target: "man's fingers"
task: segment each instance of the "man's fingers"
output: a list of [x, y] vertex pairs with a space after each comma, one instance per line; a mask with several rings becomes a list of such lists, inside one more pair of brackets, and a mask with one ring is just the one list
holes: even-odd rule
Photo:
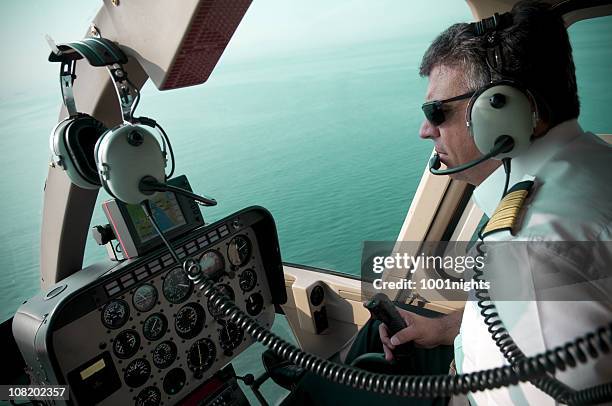
[[413, 341], [417, 336], [416, 329], [412, 326], [408, 326], [397, 333], [392, 337], [390, 339], [391, 344], [395, 346], [408, 342]]
[[408, 325], [414, 320], [414, 313], [408, 311], [396, 306], [396, 308], [401, 317], [405, 320]]
[[384, 353], [385, 355], [385, 359], [388, 361], [392, 361], [393, 359], [393, 355], [391, 350], [388, 346], [384, 345], [383, 346]]
[[379, 326], [379, 334], [382, 343], [391, 349], [393, 349], [396, 347], [391, 343], [387, 327], [383, 322]]

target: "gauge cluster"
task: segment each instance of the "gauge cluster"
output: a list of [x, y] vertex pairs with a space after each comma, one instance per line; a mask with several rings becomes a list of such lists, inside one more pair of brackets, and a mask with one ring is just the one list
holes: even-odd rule
[[[253, 340], [241, 327], [227, 320], [217, 303], [210, 302], [191, 281], [180, 265], [174, 262], [165, 249], [155, 255], [131, 262], [109, 276], [90, 293], [87, 300], [96, 302], [95, 309], [58, 328], [54, 335], [54, 344], [58, 365], [68, 383], [84, 391], [91, 385], [104, 393], [104, 382], [88, 382], [98, 375], [109, 374], [104, 379], [114, 383], [101, 398], [100, 404], [130, 404], [146, 406], [169, 405], [179, 403], [251, 344]], [[181, 259], [188, 256], [198, 261], [206, 275], [214, 280], [221, 291], [247, 313], [269, 328], [274, 320], [274, 292], [271, 288], [257, 233], [252, 227], [237, 226], [235, 221], [193, 237], [181, 243], [177, 250]]]

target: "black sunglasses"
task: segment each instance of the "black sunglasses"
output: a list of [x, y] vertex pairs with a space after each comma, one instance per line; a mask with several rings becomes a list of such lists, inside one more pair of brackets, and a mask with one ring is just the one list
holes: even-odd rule
[[427, 120], [434, 125], [437, 126], [441, 125], [445, 120], [444, 112], [442, 108], [443, 104], [461, 100], [469, 98], [473, 96], [476, 92], [471, 90], [470, 92], [444, 100], [435, 100], [427, 102], [422, 105], [422, 109], [424, 113]]

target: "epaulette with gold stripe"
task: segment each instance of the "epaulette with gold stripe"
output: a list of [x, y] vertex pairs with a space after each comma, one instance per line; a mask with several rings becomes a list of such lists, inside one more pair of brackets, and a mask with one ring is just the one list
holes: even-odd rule
[[512, 232], [516, 225], [519, 214], [523, 205], [533, 186], [534, 181], [522, 181], [513, 186], [502, 199], [498, 205], [495, 211], [487, 223], [481, 234], [482, 238], [492, 233], [504, 230]]

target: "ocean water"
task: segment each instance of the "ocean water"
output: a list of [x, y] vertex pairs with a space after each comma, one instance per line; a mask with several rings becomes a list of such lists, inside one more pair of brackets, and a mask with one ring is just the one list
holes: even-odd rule
[[[138, 114], [156, 118], [172, 138], [177, 161], [177, 174], [187, 174], [194, 190], [218, 199], [218, 207], [204, 209], [205, 220], [212, 222], [248, 205], [261, 205], [270, 210], [277, 222], [283, 260], [357, 275], [363, 240], [391, 240], [397, 236], [432, 147], [430, 143], [417, 138], [426, 81], [418, 77], [417, 68], [422, 54], [434, 34], [419, 37], [400, 38], [356, 44], [352, 46], [232, 63], [221, 62], [207, 83], [202, 86], [158, 93], [150, 83], [145, 86]], [[0, 320], [9, 319], [21, 303], [39, 290], [39, 260], [42, 195], [48, 159], [48, 136], [57, 119], [60, 92], [54, 87], [30, 89], [25, 86], [22, 92], [0, 95], [0, 148], [2, 152], [0, 252]], [[612, 101], [612, 81], [609, 76], [612, 57], [612, 19], [608, 18], [571, 27], [583, 110], [581, 121], [584, 128], [597, 132], [612, 132], [609, 108]], [[106, 252], [90, 240], [86, 249], [85, 266], [103, 258]], [[105, 219], [98, 205], [91, 225], [104, 223]]]

